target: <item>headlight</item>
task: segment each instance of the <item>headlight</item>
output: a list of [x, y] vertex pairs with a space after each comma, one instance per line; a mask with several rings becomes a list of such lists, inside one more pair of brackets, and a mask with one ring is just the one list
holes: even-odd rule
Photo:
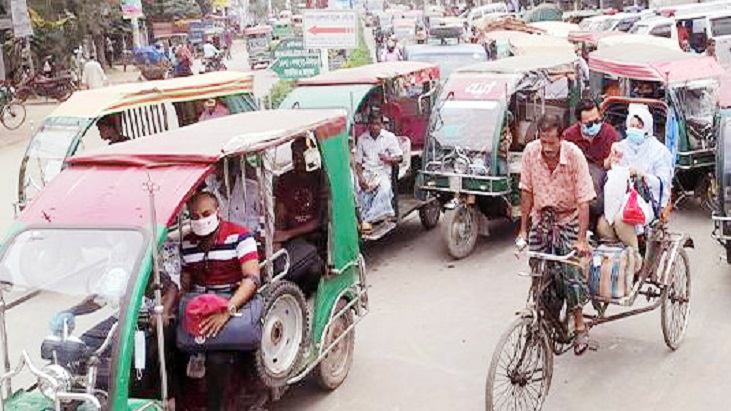
[[50, 377], [58, 384], [57, 389], [54, 389], [53, 384], [48, 379], [42, 378], [39, 379], [39, 388], [42, 394], [50, 399], [55, 397], [56, 392], [67, 392], [71, 390], [72, 374], [63, 367], [56, 364], [52, 364], [43, 368], [42, 372]]
[[454, 159], [453, 165], [453, 169], [454, 173], [459, 174], [469, 174], [469, 162], [470, 161], [465, 158], [461, 157]]

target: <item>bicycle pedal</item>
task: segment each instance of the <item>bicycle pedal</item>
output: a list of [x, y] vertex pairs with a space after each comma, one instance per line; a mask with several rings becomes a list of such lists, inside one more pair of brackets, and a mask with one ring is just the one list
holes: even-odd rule
[[598, 350], [600, 346], [599, 342], [594, 340], [590, 340], [588, 344], [588, 349], [592, 351], [598, 351]]

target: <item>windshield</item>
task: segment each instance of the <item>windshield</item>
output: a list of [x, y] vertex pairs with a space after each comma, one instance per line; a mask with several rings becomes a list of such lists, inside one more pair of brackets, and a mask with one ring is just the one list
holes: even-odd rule
[[[90, 229], [30, 228], [15, 236], [4, 248], [0, 265], [0, 280], [5, 288], [3, 296], [8, 307], [6, 318], [11, 363], [14, 367], [20, 359], [21, 350], [26, 350], [37, 369], [46, 366], [56, 353], [57, 361], [74, 376], [83, 376], [86, 372], [84, 367], [90, 351], [99, 349], [119, 317], [120, 310], [129, 282], [133, 277], [144, 252], [145, 238], [140, 231], [116, 229]], [[63, 342], [65, 348], [83, 356], [83, 361], [68, 363], [57, 351]], [[99, 373], [96, 388], [107, 392], [111, 382], [108, 370]], [[27, 368], [12, 381], [27, 383], [35, 380]], [[100, 356], [101, 366], [109, 366], [111, 359], [111, 349], [106, 349]], [[30, 320], [34, 326], [24, 326]], [[57, 347], [50, 351], [48, 347]]]
[[440, 76], [445, 79], [455, 70], [462, 67], [488, 60], [486, 53], [475, 52], [469, 54], [463, 53], [457, 54], [443, 53], [417, 54], [412, 57], [410, 56], [409, 60], [437, 64], [440, 70]]
[[711, 19], [711, 29], [712, 37], [716, 37], [720, 36], [731, 35], [731, 16], [726, 16], [718, 18]]
[[634, 24], [630, 30], [629, 32], [635, 34], [648, 34], [650, 30], [650, 26], [649, 25], [641, 24]]
[[52, 179], [60, 173], [66, 157], [76, 138], [82, 131], [82, 126], [77, 124], [70, 125], [52, 124], [43, 126], [33, 137], [28, 147], [27, 154], [27, 160], [23, 182], [26, 192], [26, 197], [31, 198], [36, 194]]
[[503, 112], [503, 105], [496, 101], [459, 101], [449, 100], [433, 115], [434, 119], [432, 126], [431, 135], [436, 143], [430, 159], [438, 159], [449, 150], [445, 149], [458, 147], [467, 150], [485, 153], [486, 167], [492, 152], [494, 136], [497, 128], [501, 126], [501, 120]]

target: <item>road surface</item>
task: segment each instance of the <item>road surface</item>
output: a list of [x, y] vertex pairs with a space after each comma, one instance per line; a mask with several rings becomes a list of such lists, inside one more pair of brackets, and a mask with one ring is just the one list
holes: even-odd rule
[[[354, 361], [349, 377], [337, 391], [325, 394], [309, 380], [291, 388], [285, 398], [271, 407], [273, 411], [309, 410], [314, 411], [348, 410], [353, 411], [475, 411], [484, 410], [484, 387], [489, 361], [499, 337], [525, 303], [528, 281], [514, 274], [526, 265], [513, 255], [514, 225], [502, 222], [492, 223], [492, 237], [481, 239], [474, 254], [459, 262], [447, 257], [439, 229], [425, 232], [416, 218], [410, 218], [392, 235], [365, 248], [369, 272], [371, 313], [358, 327]], [[600, 345], [599, 350], [577, 358], [571, 353], [556, 358], [552, 387], [545, 405], [545, 410], [610, 411], [621, 409], [652, 411], [726, 410], [731, 408], [730, 385], [731, 347], [731, 268], [719, 259], [722, 250], [711, 240], [711, 220], [693, 205], [687, 205], [673, 214], [672, 229], [691, 234], [697, 249], [690, 251], [692, 282], [692, 310], [688, 332], [679, 350], [672, 353], [664, 344], [661, 331], [660, 310], [593, 329], [592, 336]], [[0, 228], [5, 229], [11, 222], [18, 163], [26, 142], [0, 147]], [[49, 108], [44, 106], [31, 109], [37, 125]], [[9, 324], [8, 332], [12, 334], [28, 324], [21, 321]], [[45, 327], [45, 319], [32, 326]]]

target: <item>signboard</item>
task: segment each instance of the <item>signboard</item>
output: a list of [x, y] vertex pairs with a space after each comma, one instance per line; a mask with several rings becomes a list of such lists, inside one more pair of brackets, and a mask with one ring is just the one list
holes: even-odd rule
[[310, 49], [352, 49], [357, 48], [358, 44], [358, 28], [357, 30], [358, 19], [355, 11], [347, 10], [306, 10], [303, 16], [303, 35], [305, 48]]
[[290, 56], [285, 56], [278, 58], [270, 68], [273, 71], [278, 75], [280, 79], [287, 80], [294, 80], [314, 76], [320, 73], [321, 66], [320, 57], [318, 54], [308, 54], [310, 55]]
[[142, 5], [141, 0], [121, 0], [120, 5], [121, 3], [122, 14], [124, 19], [132, 19], [136, 18], [138, 19], [144, 17], [142, 9]]
[[24, 37], [28, 37], [33, 35], [33, 31], [27, 5], [26, 0], [11, 0], [10, 5], [11, 19], [13, 27], [13, 32], [14, 36], [19, 38]]
[[274, 56], [277, 58], [284, 56], [297, 56], [311, 54], [304, 49], [304, 41], [300, 38], [288, 38], [290, 39], [285, 39], [280, 42], [274, 51]]
[[504, 100], [508, 91], [508, 84], [503, 80], [484, 78], [457, 78], [451, 79], [445, 86], [445, 92], [452, 93], [455, 100]]
[[328, 0], [328, 8], [330, 9], [341, 10], [346, 10], [353, 9], [353, 7], [352, 0]]

